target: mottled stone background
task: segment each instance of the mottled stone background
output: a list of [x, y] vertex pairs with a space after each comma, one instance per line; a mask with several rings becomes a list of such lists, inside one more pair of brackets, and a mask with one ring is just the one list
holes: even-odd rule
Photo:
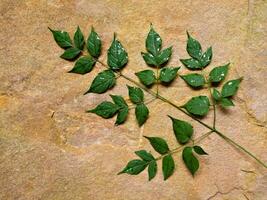
[[[200, 158], [201, 167], [194, 179], [182, 163], [181, 154], [176, 154], [175, 159], [177, 167], [174, 175], [167, 182], [163, 181], [161, 170], [153, 181], [148, 182], [146, 172], [136, 176], [116, 175], [129, 160], [135, 158], [134, 151], [143, 148], [153, 151], [146, 141], [142, 139], [141, 135], [160, 136], [168, 140], [172, 148], [177, 145], [173, 135], [170, 121], [166, 116], [167, 114], [190, 121], [195, 127], [195, 137], [204, 134], [207, 130], [168, 105], [161, 102], [150, 103], [150, 118], [142, 128], [137, 127], [133, 113], [123, 126], [113, 126], [115, 119], [104, 120], [97, 116], [83, 112], [95, 106], [104, 100], [109, 99], [108, 94], [98, 95], [91, 94], [84, 96], [94, 76], [104, 68], [97, 64], [92, 73], [83, 76], [67, 73], [74, 64], [58, 58], [62, 51], [55, 43], [47, 27], [69, 31], [72, 36], [78, 24], [87, 36], [92, 24], [99, 33], [103, 41], [103, 54], [100, 59], [106, 61], [106, 52], [115, 31], [128, 52], [130, 60], [123, 73], [135, 78], [134, 72], [147, 68], [140, 55], [140, 51], [144, 50], [144, 43], [151, 21], [162, 37], [165, 47], [173, 44], [174, 54], [169, 65], [180, 66], [179, 58], [188, 57], [185, 50], [186, 40], [185, 30], [188, 30], [201, 41], [203, 48], [213, 45], [214, 57], [211, 67], [228, 62], [232, 63], [228, 79], [245, 76], [235, 100], [236, 106], [226, 111], [218, 110], [218, 128], [230, 137], [254, 153], [266, 163], [267, 159], [267, 88], [266, 84], [267, 70], [267, 0], [244, 0], [200, 1], [186, 0], [142, 1], [104, 0], [100, 1], [82, 0], [1, 0], [0, 5], [0, 191], [0, 199], [7, 200], [19, 199], [63, 200], [77, 199], [100, 200], [106, 199], [119, 200], [167, 199], [186, 200], [220, 199], [237, 200], [267, 200], [267, 174], [265, 169], [248, 156], [227, 143], [215, 134], [200, 143], [210, 156]], [[180, 105], [187, 101], [191, 95], [205, 94], [205, 91], [191, 91], [179, 77], [169, 88], [160, 87], [161, 93]], [[127, 96], [126, 81], [119, 78], [118, 84], [110, 93]], [[211, 124], [212, 112], [204, 121]], [[186, 73], [184, 66], [179, 72]]]

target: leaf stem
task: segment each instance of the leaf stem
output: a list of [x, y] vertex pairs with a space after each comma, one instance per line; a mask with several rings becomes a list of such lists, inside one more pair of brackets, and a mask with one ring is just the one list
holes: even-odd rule
[[180, 152], [184, 147], [189, 146], [192, 144], [193, 145], [194, 145], [200, 142], [210, 135], [210, 134], [214, 132], [215, 131], [210, 131], [208, 132], [192, 141], [191, 143], [186, 145], [180, 146], [177, 147], [171, 150], [167, 153], [156, 158], [155, 160], [159, 160], [168, 155], [170, 155]]
[[[221, 137], [226, 141], [234, 145], [246, 153], [264, 167], [267, 168], [267, 165], [254, 155], [243, 147], [238, 144], [228, 137], [226, 136], [215, 128], [203, 122], [194, 116], [188, 113], [181, 107], [177, 105], [173, 102], [160, 95], [149, 89], [145, 87], [141, 84], [131, 78], [127, 76], [126, 76], [120, 72], [116, 71], [113, 72], [120, 75], [120, 76], [131, 82], [142, 89], [150, 94], [155, 97], [172, 106], [180, 111], [186, 115], [199, 123], [207, 128], [211, 130], [210, 133], [210, 134], [214, 132]], [[94, 60], [97, 62], [98, 62], [105, 67], [109, 69], [109, 67], [101, 61], [100, 61], [97, 59]]]
[[159, 68], [157, 65], [156, 70], [156, 94], [158, 98], [159, 92]]

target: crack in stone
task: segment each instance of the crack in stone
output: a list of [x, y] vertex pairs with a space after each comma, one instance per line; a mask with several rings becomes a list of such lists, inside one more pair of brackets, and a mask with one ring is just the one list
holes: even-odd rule
[[237, 190], [246, 191], [241, 187], [234, 187], [227, 191], [226, 192], [220, 191], [219, 187], [215, 184], [217, 188], [218, 191], [214, 194], [207, 198], [206, 200], [210, 200], [217, 196], [218, 195], [225, 195], [229, 194], [234, 191]]

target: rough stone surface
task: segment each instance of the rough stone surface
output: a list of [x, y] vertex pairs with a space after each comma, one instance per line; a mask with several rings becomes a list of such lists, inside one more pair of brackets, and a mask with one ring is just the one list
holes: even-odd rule
[[[214, 54], [212, 66], [232, 62], [228, 79], [243, 76], [244, 78], [235, 101], [236, 106], [228, 111], [219, 110], [217, 128], [248, 149], [266, 163], [267, 159], [267, 92], [266, 82], [267, 72], [266, 68], [267, 48], [267, 2], [263, 0], [254, 0], [242, 1], [234, 0], [212, 1], [174, 0], [158, 1], [126, 1], [104, 0], [100, 1], [80, 0], [1, 0], [0, 7], [0, 149], [0, 199], [33, 199], [52, 200], [88, 199], [101, 200], [105, 199], [128, 200], [159, 199], [200, 200], [205, 199], [252, 200], [263, 200], [267, 198], [267, 177], [266, 170], [252, 159], [227, 143], [217, 135], [213, 134], [200, 143], [210, 156], [200, 158], [201, 168], [193, 179], [182, 162], [180, 154], [174, 156], [177, 167], [175, 173], [169, 180], [164, 182], [160, 170], [154, 181], [148, 182], [146, 172], [136, 176], [116, 175], [129, 160], [135, 158], [134, 151], [143, 148], [152, 150], [148, 143], [142, 139], [142, 135], [165, 137], [173, 148], [177, 145], [172, 133], [170, 120], [166, 116], [167, 114], [190, 121], [194, 125], [196, 138], [208, 131], [203, 127], [166, 104], [161, 102], [155, 101], [150, 104], [150, 118], [142, 128], [138, 127], [132, 112], [125, 125], [113, 126], [115, 119], [105, 120], [84, 111], [109, 98], [108, 94], [98, 95], [83, 95], [95, 75], [102, 70], [101, 65], [97, 65], [92, 73], [83, 76], [67, 73], [74, 64], [58, 58], [62, 51], [55, 43], [47, 27], [69, 31], [73, 34], [78, 24], [87, 35], [92, 24], [100, 34], [103, 41], [102, 61], [106, 61], [106, 52], [115, 31], [128, 52], [130, 60], [124, 71], [127, 75], [136, 79], [134, 72], [147, 68], [140, 55], [140, 51], [144, 50], [144, 41], [151, 21], [163, 39], [165, 47], [173, 44], [174, 54], [169, 65], [180, 66], [179, 58], [186, 58], [187, 54], [185, 50], [187, 29], [200, 41], [205, 49], [212, 44]], [[161, 93], [181, 106], [193, 95], [202, 94], [207, 92], [190, 90], [181, 79], [177, 79], [168, 89], [160, 87]], [[117, 85], [110, 93], [127, 96], [126, 84], [130, 83], [120, 78]], [[212, 111], [203, 121], [212, 123]], [[187, 73], [187, 69], [181, 68], [181, 74]]]

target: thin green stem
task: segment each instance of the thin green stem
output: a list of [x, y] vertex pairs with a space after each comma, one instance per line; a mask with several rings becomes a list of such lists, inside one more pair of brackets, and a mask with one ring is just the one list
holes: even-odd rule
[[[147, 88], [141, 84], [131, 78], [127, 76], [126, 76], [120, 72], [116, 71], [113, 72], [117, 74], [118, 74], [122, 77], [131, 82], [142, 89], [150, 94], [156, 98], [157, 98], [170, 105], [177, 109], [189, 117], [193, 119], [202, 125], [211, 130], [211, 133], [214, 132], [216, 133], [226, 141], [234, 145], [246, 153], [253, 158], [260, 164], [266, 168], [267, 168], [266, 164], [263, 163], [263, 162], [250, 152], [246, 150], [246, 149], [235, 142], [223, 134], [215, 128], [203, 122], [194, 116], [188, 113], [179, 106], [177, 105], [173, 102]], [[108, 66], [101, 61], [100, 61], [96, 59], [94, 60], [102, 65], [107, 68], [109, 68]]]
[[225, 135], [221, 132], [217, 130], [215, 130], [213, 131], [225, 140], [227, 141], [231, 144], [241, 149], [246, 153], [256, 160], [257, 162], [266, 168], [267, 168], [267, 165], [264, 163], [253, 154], [237, 143]]

